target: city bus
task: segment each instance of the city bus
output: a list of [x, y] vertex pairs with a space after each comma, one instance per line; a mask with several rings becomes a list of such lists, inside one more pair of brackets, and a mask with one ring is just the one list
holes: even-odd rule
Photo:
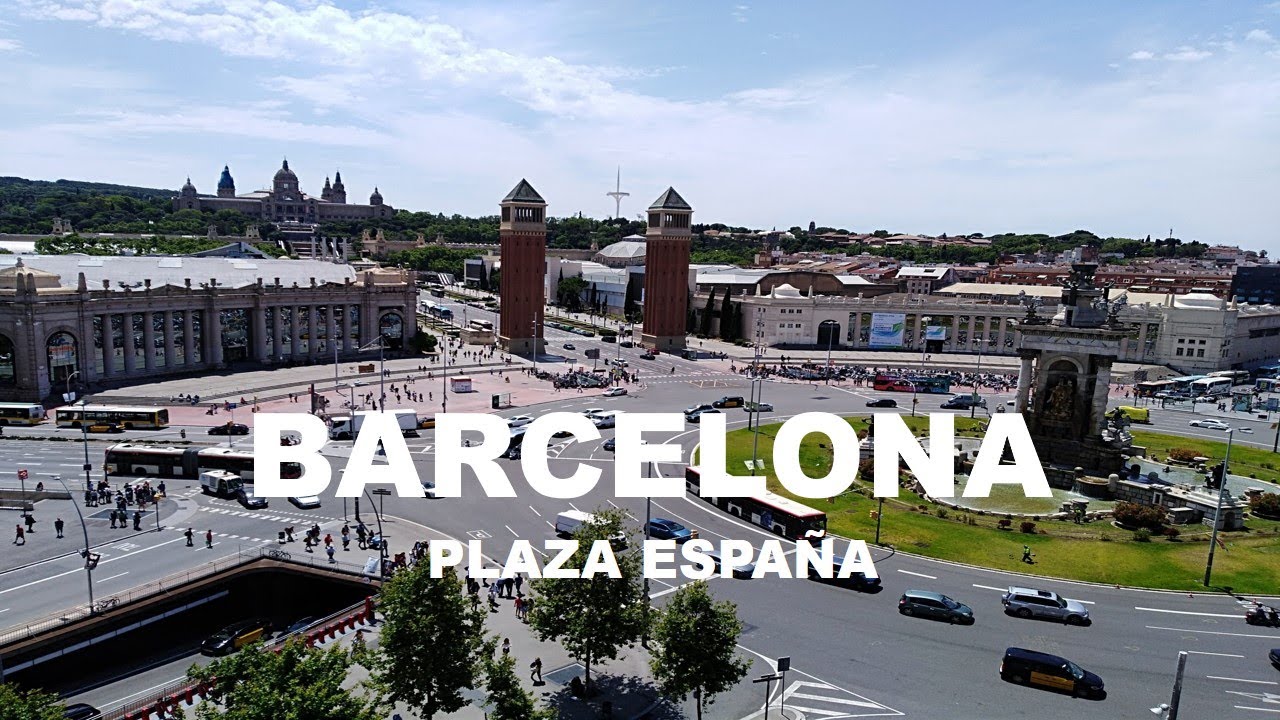
[[1207, 373], [1207, 377], [1214, 378], [1223, 377], [1230, 378], [1234, 385], [1246, 384], [1251, 380], [1251, 375], [1248, 371], [1242, 370], [1224, 370]]
[[[151, 476], [180, 479], [197, 479], [202, 471], [223, 470], [236, 474], [246, 483], [253, 482], [253, 456], [251, 452], [227, 448], [186, 448], [156, 445], [145, 445], [122, 443], [107, 448], [105, 452], [104, 470], [107, 475]], [[301, 476], [302, 469], [299, 463], [282, 463], [281, 477], [286, 478], [296, 478]]]
[[1280, 377], [1280, 364], [1271, 363], [1271, 364], [1261, 366], [1255, 369], [1256, 376], [1260, 378], [1271, 378]]
[[[801, 503], [766, 490], [758, 495], [747, 497], [702, 498], [716, 507], [774, 533], [793, 540], [803, 539], [808, 531], [816, 531], [820, 536], [826, 533], [827, 517], [824, 512], [811, 508]], [[700, 486], [700, 472], [696, 467], [688, 466], [685, 472], [686, 488], [689, 493], [698, 494]]]
[[1266, 392], [1271, 393], [1280, 392], [1280, 378], [1272, 377], [1260, 378], [1255, 382], [1255, 389], [1259, 392]]
[[483, 320], [472, 320], [467, 324], [470, 330], [478, 332], [493, 332], [493, 324], [491, 321]]
[[79, 428], [86, 421], [82, 415], [87, 417], [87, 424], [107, 423], [118, 425], [125, 429], [163, 429], [169, 426], [168, 409], [156, 407], [92, 405], [82, 406], [72, 405], [56, 409], [56, 423], [58, 427]]
[[46, 409], [40, 404], [24, 403], [0, 403], [0, 425], [37, 425], [46, 419]]
[[1160, 380], [1156, 381], [1139, 382], [1135, 387], [1137, 395], [1141, 396], [1150, 397], [1159, 392], [1172, 392], [1177, 389], [1177, 385], [1171, 380]]
[[449, 308], [439, 303], [432, 301], [422, 301], [421, 306], [423, 312], [433, 317], [445, 320], [452, 320], [453, 316], [453, 311]]
[[1192, 383], [1206, 378], [1206, 375], [1194, 375], [1192, 376], [1186, 376], [1171, 378], [1170, 381], [1174, 383], [1175, 390], [1182, 392], [1190, 392]]
[[1230, 377], [1206, 377], [1195, 381], [1190, 384], [1190, 389], [1194, 397], [1206, 396], [1215, 397], [1226, 395], [1230, 393], [1234, 383]]
[[888, 391], [911, 392], [927, 394], [949, 394], [951, 390], [951, 378], [944, 376], [901, 376], [880, 373], [873, 378], [873, 388], [878, 391]]

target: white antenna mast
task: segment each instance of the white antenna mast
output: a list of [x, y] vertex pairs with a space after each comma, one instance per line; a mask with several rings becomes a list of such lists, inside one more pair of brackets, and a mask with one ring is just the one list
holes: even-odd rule
[[615, 214], [614, 218], [621, 218], [620, 209], [620, 204], [622, 199], [629, 196], [630, 193], [621, 191], [620, 186], [620, 165], [617, 171], [616, 187], [614, 191], [605, 194], [615, 200]]

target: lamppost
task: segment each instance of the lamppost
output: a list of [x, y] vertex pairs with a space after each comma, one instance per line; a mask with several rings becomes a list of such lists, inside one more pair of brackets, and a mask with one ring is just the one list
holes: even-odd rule
[[385, 335], [380, 334], [375, 340], [359, 348], [357, 352], [365, 352], [370, 351], [376, 348], [379, 352], [379, 356], [380, 366], [379, 370], [380, 380], [380, 407], [374, 409], [381, 410], [385, 409], [386, 394], [385, 387], [386, 374], [385, 371]]
[[[81, 523], [84, 540], [84, 549], [81, 556], [85, 559], [85, 566], [88, 589], [88, 611], [90, 616], [95, 615], [92, 572], [100, 557], [95, 554], [91, 553], [87, 528], [83, 515], [78, 504], [73, 502], [73, 506]], [[59, 475], [53, 475], [52, 479], [58, 481], [69, 495], [69, 488]]]
[[[90, 475], [91, 467], [88, 454], [87, 433], [87, 395], [81, 395], [81, 410], [80, 423], [82, 431], [82, 441], [84, 456], [83, 470], [85, 474], [85, 492], [91, 492], [92, 484]], [[77, 398], [71, 390], [71, 380], [81, 373], [76, 369], [67, 378], [67, 391], [63, 394], [64, 401], [70, 404]]]
[[765, 324], [763, 307], [757, 307], [755, 352], [753, 360], [752, 381], [753, 394], [755, 398], [752, 415], [754, 415], [755, 425], [753, 434], [752, 469], [754, 471], [757, 463], [760, 419], [761, 413], [762, 379], [759, 373], [759, 362], [761, 358]]
[[831, 359], [833, 339], [835, 335], [834, 326], [839, 325], [833, 320], [824, 320], [818, 325], [820, 335], [823, 327], [827, 328], [826, 333], [828, 337], [826, 363], [826, 384], [830, 385], [832, 369]]
[[[979, 394], [978, 388], [980, 380], [981, 366], [983, 355], [983, 347], [986, 343], [986, 338], [982, 337], [978, 344], [978, 353], [977, 366], [975, 372], [975, 376], [973, 381], [970, 414], [971, 419], [976, 416], [976, 407], [978, 406]], [[984, 325], [984, 335], [988, 333], [989, 329]]]
[[[385, 563], [388, 555], [387, 546], [387, 538], [383, 531], [382, 516], [383, 518], [382, 509], [376, 506], [367, 489], [364, 494], [369, 500], [370, 507], [374, 510], [379, 532], [379, 580], [385, 580]], [[378, 488], [373, 491], [384, 497], [391, 492], [383, 488]]]
[[1228, 435], [1228, 440], [1223, 462], [1221, 468], [1221, 479], [1218, 491], [1214, 522], [1203, 584], [1206, 588], [1210, 586], [1212, 570], [1219, 529], [1222, 525], [1221, 518], [1223, 498], [1227, 488], [1229, 465], [1229, 459], [1232, 443], [1234, 428], [1228, 428], [1226, 431]]

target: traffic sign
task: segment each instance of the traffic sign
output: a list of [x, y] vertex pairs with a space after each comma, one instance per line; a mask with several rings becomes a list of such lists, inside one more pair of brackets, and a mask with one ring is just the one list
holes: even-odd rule
[[25, 481], [29, 476], [27, 469], [19, 469], [17, 472], [18, 478]]

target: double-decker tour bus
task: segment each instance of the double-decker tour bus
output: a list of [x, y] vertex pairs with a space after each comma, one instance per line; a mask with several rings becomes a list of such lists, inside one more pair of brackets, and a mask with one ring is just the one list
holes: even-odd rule
[[[794, 540], [803, 539], [807, 532], [814, 531], [820, 536], [826, 533], [827, 517], [824, 512], [811, 508], [801, 503], [766, 490], [761, 494], [748, 497], [702, 498], [720, 509], [779, 535]], [[697, 495], [700, 487], [700, 472], [698, 468], [690, 466], [685, 470], [686, 490]]]
[[35, 425], [44, 421], [46, 417], [46, 410], [41, 404], [25, 403], [7, 403], [0, 403], [0, 425]]
[[873, 389], [880, 391], [888, 391], [911, 392], [927, 394], [947, 394], [951, 392], [951, 378], [944, 376], [912, 375], [907, 376], [880, 373], [873, 378]]
[[58, 427], [80, 428], [82, 424], [112, 423], [126, 429], [163, 429], [169, 426], [169, 414], [166, 408], [154, 407], [91, 405], [71, 405], [56, 409], [56, 423]]
[[[151, 476], [180, 479], [196, 479], [203, 470], [225, 470], [237, 475], [246, 483], [253, 482], [253, 456], [251, 452], [228, 448], [186, 448], [158, 445], [147, 445], [124, 443], [106, 448], [104, 470], [109, 475]], [[282, 464], [281, 477], [286, 478], [296, 478], [301, 476], [302, 469], [299, 463], [287, 462]]]

